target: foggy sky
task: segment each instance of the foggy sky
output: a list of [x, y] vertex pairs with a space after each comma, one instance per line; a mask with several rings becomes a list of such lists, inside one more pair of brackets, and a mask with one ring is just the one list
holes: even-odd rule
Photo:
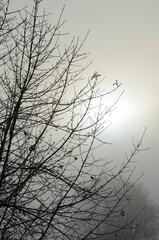
[[[146, 125], [147, 127], [147, 132], [143, 143], [143, 147], [150, 147], [150, 150], [139, 154], [136, 158], [137, 174], [145, 173], [143, 180], [145, 187], [151, 192], [151, 196], [159, 203], [159, 173], [159, 162], [158, 158], [159, 148], [159, 71], [159, 1], [157, 0], [76, 0], [45, 0], [43, 4], [47, 11], [53, 14], [49, 16], [49, 20], [53, 25], [57, 19], [64, 4], [65, 4], [65, 10], [63, 16], [66, 22], [62, 29], [65, 32], [70, 32], [70, 38], [74, 36], [84, 37], [89, 29], [90, 33], [84, 45], [83, 50], [90, 53], [89, 60], [93, 60], [93, 63], [87, 72], [91, 74], [96, 70], [105, 77], [103, 87], [107, 88], [107, 83], [117, 80], [122, 83], [122, 88], [125, 92], [122, 98], [119, 102], [117, 111], [112, 118], [113, 122], [112, 126], [106, 132], [106, 138], [113, 143], [112, 147], [108, 150], [117, 161], [124, 158], [124, 151], [130, 151], [132, 144], [132, 136], [136, 141], [141, 135]], [[13, 8], [20, 8], [30, 4], [32, 0], [12, 0]]]

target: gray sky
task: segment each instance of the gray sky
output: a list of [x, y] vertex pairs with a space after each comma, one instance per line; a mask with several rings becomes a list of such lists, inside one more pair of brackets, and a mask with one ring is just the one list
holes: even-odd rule
[[[77, 36], [84, 37], [88, 30], [91, 30], [84, 47], [83, 50], [90, 53], [89, 60], [93, 60], [93, 63], [87, 72], [91, 74], [98, 70], [105, 78], [103, 85], [106, 89], [108, 82], [117, 80], [123, 84], [122, 87], [125, 91], [124, 95], [118, 104], [118, 108], [112, 117], [113, 123], [111, 127], [105, 133], [108, 140], [112, 141], [112, 150], [108, 150], [113, 154], [112, 158], [116, 156], [116, 161], [121, 160], [124, 156], [124, 151], [130, 150], [132, 143], [132, 137], [137, 140], [141, 135], [146, 125], [147, 130], [143, 145], [143, 147], [150, 147], [150, 150], [142, 153], [136, 157], [137, 162], [137, 174], [145, 172], [143, 179], [144, 184], [149, 190], [159, 204], [159, 186], [158, 182], [159, 178], [159, 161], [158, 157], [159, 151], [159, 66], [159, 0], [77, 0], [45, 0], [43, 3], [47, 11], [53, 14], [48, 18], [54, 25], [54, 21], [58, 16], [65, 3], [65, 9], [63, 19], [66, 19], [66, 23], [63, 28], [64, 32], [70, 32], [70, 37]], [[13, 5], [20, 8], [31, 3], [31, 0], [12, 0]]]

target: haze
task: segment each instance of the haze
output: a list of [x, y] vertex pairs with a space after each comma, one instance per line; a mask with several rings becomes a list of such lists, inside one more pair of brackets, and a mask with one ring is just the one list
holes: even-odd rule
[[[136, 157], [137, 175], [146, 172], [142, 180], [154, 200], [159, 203], [159, 187], [158, 183], [159, 177], [158, 173], [159, 167], [158, 159], [159, 129], [159, 98], [158, 94], [159, 88], [159, 16], [158, 12], [159, 6], [159, 0], [99, 0], [101, 1], [93, 0], [47, 0], [46, 11], [52, 13], [49, 17], [49, 21], [53, 23], [57, 20], [64, 3], [65, 5], [65, 10], [62, 18], [67, 20], [63, 28], [63, 32], [69, 32], [71, 37], [78, 36], [82, 39], [90, 29], [90, 33], [85, 43], [83, 50], [90, 53], [89, 60], [93, 60], [93, 64], [86, 72], [86, 77], [95, 71], [99, 71], [100, 75], [105, 76], [103, 87], [107, 88], [107, 84], [113, 83], [117, 79], [122, 85], [121, 89], [125, 90], [124, 94], [118, 104], [118, 108], [114, 114], [112, 126], [105, 132], [107, 140], [113, 143], [112, 147], [108, 151], [116, 161], [121, 161], [124, 156], [124, 152], [130, 150], [132, 146], [132, 137], [137, 140], [141, 135], [146, 125], [147, 130], [142, 147], [150, 147], [150, 150], [141, 153]], [[14, 8], [20, 8], [30, 4], [30, 0], [12, 0]]]

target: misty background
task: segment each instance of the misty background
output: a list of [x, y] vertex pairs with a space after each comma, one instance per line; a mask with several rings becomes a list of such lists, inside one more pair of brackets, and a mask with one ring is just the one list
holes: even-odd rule
[[[143, 144], [143, 148], [151, 148], [147, 151], [145, 151], [136, 156], [136, 176], [141, 175], [144, 171], [145, 175], [141, 178], [145, 187], [150, 193], [151, 198], [159, 204], [159, 186], [158, 184], [159, 176], [158, 172], [159, 168], [158, 156], [159, 150], [159, 111], [159, 96], [158, 94], [159, 88], [159, 17], [158, 13], [159, 7], [159, 0], [102, 0], [98, 1], [94, 0], [47, 0], [47, 5], [44, 6], [47, 12], [52, 13], [47, 17], [53, 25], [57, 20], [64, 4], [65, 8], [62, 19], [67, 21], [62, 28], [64, 33], [70, 33], [69, 37], [79, 36], [81, 40], [85, 37], [86, 33], [91, 30], [83, 47], [83, 51], [90, 53], [88, 61], [94, 61], [85, 73], [86, 78], [97, 71], [105, 78], [102, 84], [103, 89], [117, 80], [122, 83], [121, 90], [124, 90], [124, 94], [117, 104], [117, 108], [111, 116], [112, 125], [107, 130], [104, 134], [107, 141], [113, 144], [102, 150], [106, 157], [115, 160], [117, 164], [123, 161], [125, 157], [125, 150], [128, 154], [132, 147], [132, 137], [137, 141], [141, 136], [146, 125], [147, 129]], [[13, 9], [21, 8], [30, 4], [30, 0], [13, 0], [11, 3]], [[65, 44], [65, 35], [63, 41]]]

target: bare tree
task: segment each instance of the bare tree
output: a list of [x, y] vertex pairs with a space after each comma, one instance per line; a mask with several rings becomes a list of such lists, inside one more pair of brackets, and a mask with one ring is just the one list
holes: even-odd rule
[[120, 234], [121, 236], [120, 240], [124, 235], [128, 240], [132, 240], [147, 239], [145, 240], [152, 239], [156, 239], [158, 234], [159, 234], [158, 228], [159, 222], [159, 206], [155, 203], [150, 200], [147, 192], [144, 188], [143, 185], [138, 183], [134, 188], [132, 188], [129, 194], [130, 196], [130, 203], [127, 208], [126, 211], [126, 216], [125, 221], [126, 221], [133, 218], [140, 212], [142, 213], [138, 215], [133, 224], [133, 228], [126, 231], [122, 231]]
[[[101, 75], [97, 72], [87, 79], [82, 78], [85, 67], [81, 67], [80, 60], [86, 59], [87, 53], [81, 53], [81, 48], [84, 42], [80, 42], [78, 38], [73, 40], [62, 48], [60, 44], [62, 21], [62, 12], [56, 25], [52, 26], [47, 22], [47, 16], [45, 12], [41, 13], [39, 9], [42, 0], [34, 0], [34, 5], [31, 13], [26, 10], [11, 13], [8, 12], [9, 0], [7, 4], [7, 11], [3, 0], [1, 3], [1, 9], [2, 17], [0, 45], [1, 49], [0, 80], [0, 152], [0, 239], [28, 240], [35, 239], [96, 239], [99, 226], [106, 218], [109, 223], [113, 215], [120, 211], [118, 206], [122, 198], [126, 196], [127, 192], [120, 199], [116, 196], [114, 204], [110, 207], [107, 217], [102, 214], [99, 222], [99, 213], [95, 210], [105, 201], [111, 202], [112, 189], [108, 188], [110, 182], [126, 170], [135, 154], [139, 151], [142, 139], [138, 144], [134, 145], [134, 149], [121, 168], [113, 173], [113, 169], [106, 160], [102, 160], [94, 155], [95, 149], [103, 144], [109, 144], [100, 139], [100, 133], [104, 131], [104, 119], [112, 110], [115, 103], [108, 107], [102, 106], [102, 98], [116, 90], [121, 84], [115, 84], [111, 91], [100, 90]], [[19, 23], [14, 25], [11, 15], [15, 20], [14, 15]], [[104, 175], [105, 181], [99, 184]]]
[[[107, 239], [110, 240], [116, 239], [121, 240], [140, 240], [157, 239], [159, 233], [158, 229], [159, 219], [159, 206], [150, 200], [146, 191], [141, 183], [132, 184], [124, 178], [119, 181], [114, 181], [113, 186], [115, 190], [116, 194], [114, 194], [113, 202], [115, 202], [115, 198], [118, 196], [121, 200], [118, 206], [118, 210], [112, 216], [111, 221], [104, 221], [100, 226], [98, 230], [98, 234], [100, 240], [105, 239], [105, 234], [107, 231]], [[110, 206], [110, 202], [103, 204], [103, 208], [101, 212], [106, 215], [108, 211], [108, 206]], [[125, 192], [128, 192], [128, 194], [124, 195]]]

